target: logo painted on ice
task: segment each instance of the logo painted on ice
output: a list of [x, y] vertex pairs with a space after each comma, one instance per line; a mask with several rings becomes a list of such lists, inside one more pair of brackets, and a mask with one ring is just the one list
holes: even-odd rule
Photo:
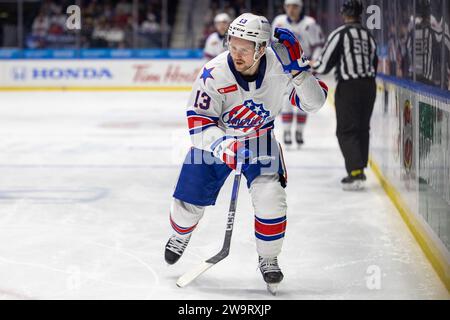
[[266, 119], [270, 116], [270, 112], [265, 110], [262, 103], [257, 105], [253, 100], [246, 100], [243, 104], [235, 107], [230, 111], [223, 114], [222, 117], [222, 121], [227, 124], [231, 128], [236, 129], [240, 129], [246, 131], [252, 128], [257, 129], [261, 127], [264, 123]]
[[367, 273], [366, 282], [366, 287], [370, 290], [380, 290], [381, 288], [381, 283], [382, 275], [381, 268], [376, 265], [372, 265], [367, 268], [366, 275]]

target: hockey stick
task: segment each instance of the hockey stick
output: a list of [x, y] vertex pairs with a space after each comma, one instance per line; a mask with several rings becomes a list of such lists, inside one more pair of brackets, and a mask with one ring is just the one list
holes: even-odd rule
[[228, 256], [229, 252], [235, 216], [237, 204], [238, 195], [240, 183], [242, 170], [242, 162], [238, 161], [235, 173], [230, 204], [227, 220], [225, 236], [222, 248], [219, 253], [190, 270], [184, 274], [178, 279], [176, 283], [178, 287], [183, 287], [187, 285], [203, 273], [216, 264]]

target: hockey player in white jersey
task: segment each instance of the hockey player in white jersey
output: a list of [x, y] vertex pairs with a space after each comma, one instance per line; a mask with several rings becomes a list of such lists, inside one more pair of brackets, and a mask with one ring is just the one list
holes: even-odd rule
[[[302, 0], [285, 0], [284, 5], [284, 9], [286, 13], [275, 17], [272, 24], [273, 30], [278, 27], [288, 29], [296, 35], [302, 46], [305, 56], [309, 59], [315, 60], [319, 56], [325, 40], [321, 28], [316, 22], [314, 18], [305, 15]], [[286, 103], [282, 111], [282, 120], [284, 132], [283, 131], [284, 142], [286, 146], [292, 145], [292, 125], [294, 121], [294, 115], [296, 122], [295, 137], [297, 145], [300, 146], [304, 143], [304, 129], [307, 119], [307, 114], [300, 110], [293, 109], [290, 103]]]
[[226, 13], [220, 13], [215, 16], [214, 20], [214, 24], [216, 31], [210, 35], [209, 35], [205, 43], [204, 53], [204, 57], [209, 60], [214, 58], [226, 50], [223, 44], [225, 35], [228, 29], [231, 20], [230, 16]]
[[309, 64], [302, 55], [302, 49], [296, 37], [286, 29], [276, 29], [277, 43], [268, 48], [271, 37], [271, 26], [265, 17], [244, 13], [231, 23], [227, 37], [228, 50], [207, 63], [200, 71], [187, 104], [187, 120], [193, 146], [189, 151], [183, 164], [173, 196], [170, 213], [170, 222], [174, 232], [165, 246], [165, 259], [168, 264], [175, 264], [183, 253], [195, 228], [204, 214], [206, 206], [214, 205], [219, 192], [229, 174], [235, 169], [238, 158], [243, 161], [242, 172], [246, 178], [254, 209], [256, 246], [259, 257], [259, 267], [266, 284], [279, 284], [283, 277], [277, 258], [281, 251], [286, 227], [286, 171], [280, 147], [274, 136], [273, 131], [275, 117], [281, 112], [283, 100], [286, 92], [296, 107], [308, 112], [316, 112], [324, 105], [328, 87], [309, 72]]

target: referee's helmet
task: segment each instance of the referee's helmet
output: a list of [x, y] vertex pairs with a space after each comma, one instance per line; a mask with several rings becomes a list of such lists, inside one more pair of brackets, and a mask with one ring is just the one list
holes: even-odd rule
[[360, 17], [363, 11], [363, 6], [360, 0], [345, 0], [339, 12], [343, 15], [351, 17]]
[[429, 17], [431, 14], [431, 4], [430, 0], [416, 0], [416, 14], [421, 17]]

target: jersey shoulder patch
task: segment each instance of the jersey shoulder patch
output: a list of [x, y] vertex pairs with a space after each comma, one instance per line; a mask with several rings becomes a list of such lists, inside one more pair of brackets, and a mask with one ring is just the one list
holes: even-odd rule
[[238, 90], [238, 88], [237, 84], [234, 84], [223, 88], [219, 88], [218, 91], [219, 93], [224, 94], [233, 92]]

